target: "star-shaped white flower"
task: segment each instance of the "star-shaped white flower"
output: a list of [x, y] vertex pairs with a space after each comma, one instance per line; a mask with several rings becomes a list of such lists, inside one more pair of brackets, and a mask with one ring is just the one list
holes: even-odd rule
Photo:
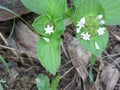
[[95, 42], [95, 47], [98, 51], [100, 48], [97, 42]]
[[98, 27], [100, 28], [97, 30], [97, 33], [100, 35], [98, 36], [104, 35], [105, 32], [105, 28]]
[[81, 29], [82, 27], [86, 27], [84, 25], [86, 21], [85, 22], [85, 17], [82, 17], [78, 23], [77, 26]]
[[90, 36], [92, 35], [88, 34], [88, 32], [84, 33], [86, 32], [84, 32], [81, 34], [83, 39], [86, 41], [88, 40], [89, 41], [90, 40]]
[[53, 27], [54, 26], [47, 25], [46, 29], [45, 27], [44, 29], [46, 34], [50, 34], [49, 35], [54, 32]]

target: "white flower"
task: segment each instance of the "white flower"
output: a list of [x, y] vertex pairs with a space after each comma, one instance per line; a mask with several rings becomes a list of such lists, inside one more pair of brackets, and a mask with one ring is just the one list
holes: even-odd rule
[[47, 42], [51, 41], [48, 39], [50, 38], [43, 37], [43, 39]]
[[78, 33], [80, 33], [81, 28], [77, 28], [76, 31]]
[[88, 31], [87, 33], [83, 32], [81, 35], [82, 35], [82, 37], [85, 41], [90, 40], [90, 36], [92, 35], [88, 34]]
[[50, 34], [54, 32], [53, 27], [54, 26], [47, 25], [47, 27], [45, 29], [45, 33], [50, 35]]
[[101, 14], [96, 17], [101, 20], [103, 17], [103, 15]]
[[81, 29], [82, 27], [86, 27], [84, 26], [85, 22], [85, 17], [82, 17], [78, 23], [77, 26]]
[[103, 25], [105, 24], [105, 21], [104, 20], [100, 20], [100, 24]]
[[97, 42], [95, 42], [95, 47], [98, 51], [100, 48]]
[[105, 31], [105, 28], [98, 27], [100, 28], [97, 30], [97, 33], [100, 35], [98, 36], [103, 35], [104, 35]]

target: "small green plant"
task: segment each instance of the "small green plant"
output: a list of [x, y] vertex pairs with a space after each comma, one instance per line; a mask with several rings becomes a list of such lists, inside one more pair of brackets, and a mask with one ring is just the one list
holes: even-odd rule
[[4, 90], [3, 87], [8, 88], [8, 87], [5, 83], [7, 82], [2, 79], [0, 79], [0, 90]]
[[10, 75], [10, 70], [7, 63], [4, 58], [0, 55], [0, 61], [3, 63], [7, 70]]
[[38, 90], [57, 90], [58, 82], [59, 84], [60, 76], [59, 75], [53, 80], [51, 84], [50, 85], [50, 80], [49, 79], [46, 75], [42, 74], [39, 74], [35, 80], [36, 80]]
[[[35, 20], [32, 25], [37, 32], [39, 33], [40, 37], [40, 38], [37, 45], [37, 54], [39, 59], [41, 63], [48, 71], [54, 75], [55, 75], [60, 65], [61, 60], [60, 57], [60, 46], [62, 41], [61, 36], [61, 35], [64, 31], [66, 27], [65, 20], [69, 18], [71, 18], [76, 29], [76, 34], [77, 38], [82, 46], [92, 54], [90, 62], [92, 66], [93, 65], [95, 64], [96, 57], [100, 57], [107, 46], [109, 35], [107, 28], [106, 29], [105, 25], [116, 25], [120, 24], [120, 0], [73, 0], [73, 3], [75, 8], [68, 8], [67, 5], [67, 0], [21, 0], [22, 3], [29, 9], [35, 13], [39, 15]], [[92, 73], [92, 68], [90, 68], [90, 73]]]

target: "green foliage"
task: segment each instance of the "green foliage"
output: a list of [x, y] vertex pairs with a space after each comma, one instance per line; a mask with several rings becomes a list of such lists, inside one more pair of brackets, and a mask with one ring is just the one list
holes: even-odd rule
[[37, 85], [38, 90], [57, 90], [58, 82], [59, 84], [60, 76], [58, 75], [52, 82], [50, 86], [50, 81], [48, 77], [47, 76], [43, 74], [39, 74], [36, 79]]
[[60, 79], [60, 75], [58, 75], [52, 82], [51, 86], [51, 90], [57, 90], [57, 87]]
[[104, 14], [104, 11], [100, 4], [96, 1], [94, 0], [86, 0], [82, 2], [81, 2], [77, 8], [76, 9], [73, 19], [74, 23], [76, 24], [80, 18], [85, 17], [90, 15], [95, 16], [101, 14], [105, 15]]
[[40, 14], [45, 15], [47, 15], [52, 18], [54, 17], [58, 17], [59, 15], [59, 19], [67, 10], [67, 5], [66, 0], [21, 0], [24, 5], [29, 9], [34, 12], [40, 15]]
[[73, 0], [73, 3], [76, 8], [77, 8], [82, 1], [85, 1], [83, 0]]
[[8, 88], [8, 87], [5, 83], [7, 82], [2, 79], [0, 79], [0, 90], [4, 90], [3, 87]]
[[100, 1], [100, 3], [102, 6], [105, 12], [105, 15], [106, 19], [105, 17], [106, 25], [119, 25], [120, 23], [120, 0], [97, 0], [99, 3]]
[[[49, 17], [45, 16], [40, 16], [38, 17], [37, 17], [32, 25], [39, 34], [46, 37], [50, 37], [57, 38], [58, 37], [64, 32], [65, 28], [64, 22], [61, 20], [62, 21], [57, 20], [53, 19], [55, 20], [51, 20]], [[49, 26], [49, 24], [53, 26], [54, 26], [54, 34], [48, 35], [50, 34], [46, 34], [44, 29], [48, 24]]]
[[[101, 56], [102, 52], [104, 51], [107, 46], [108, 40], [109, 35], [107, 30], [106, 30], [104, 35], [102, 36], [96, 36], [91, 38], [90, 41], [85, 41], [79, 37], [78, 33], [77, 36], [77, 37], [80, 42], [81, 45], [89, 51], [96, 56], [99, 56], [97, 57]], [[100, 50], [97, 50], [95, 47], [95, 42], [97, 42], [100, 48]]]
[[60, 47], [61, 39], [59, 38], [56, 39], [50, 38], [50, 41], [48, 42], [45, 41], [44, 38], [40, 38], [40, 39], [37, 45], [37, 51], [38, 57], [42, 65], [50, 72], [55, 75], [60, 65]]
[[43, 74], [39, 74], [36, 79], [37, 85], [38, 90], [50, 90], [50, 87], [49, 78]]

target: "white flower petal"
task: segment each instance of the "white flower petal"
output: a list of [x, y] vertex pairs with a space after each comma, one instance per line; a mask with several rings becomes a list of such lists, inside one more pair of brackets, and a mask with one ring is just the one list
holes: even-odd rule
[[48, 39], [50, 38], [43, 37], [43, 39], [47, 42], [51, 41]]
[[100, 50], [100, 48], [97, 42], [95, 42], [95, 48], [98, 50]]

